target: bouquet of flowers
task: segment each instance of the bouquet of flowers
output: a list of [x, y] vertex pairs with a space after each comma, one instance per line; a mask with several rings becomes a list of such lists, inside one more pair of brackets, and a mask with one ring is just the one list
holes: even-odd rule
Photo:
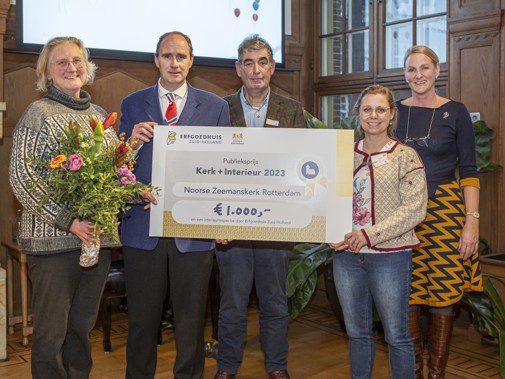
[[55, 157], [49, 162], [40, 160], [37, 165], [48, 173], [47, 179], [48, 187], [46, 194], [40, 201], [40, 205], [51, 199], [68, 207], [72, 216], [95, 224], [94, 243], [88, 244], [83, 243], [80, 265], [84, 267], [92, 266], [97, 263], [100, 244], [100, 235], [104, 235], [113, 241], [119, 243], [118, 229], [119, 223], [118, 215], [129, 208], [129, 203], [138, 202], [146, 190], [153, 190], [150, 186], [137, 182], [132, 170], [135, 162], [135, 154], [130, 145], [124, 142], [124, 135], [115, 140], [104, 143], [104, 131], [115, 123], [118, 114], [112, 111], [102, 123], [95, 115], [90, 116], [89, 122], [93, 132], [92, 138], [82, 132], [80, 125], [74, 121], [66, 127], [64, 136], [59, 140], [60, 144], [55, 151]]

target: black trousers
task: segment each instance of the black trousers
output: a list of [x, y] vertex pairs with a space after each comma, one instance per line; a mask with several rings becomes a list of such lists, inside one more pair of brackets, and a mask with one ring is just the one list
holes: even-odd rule
[[205, 356], [203, 331], [204, 327], [208, 286], [213, 260], [213, 251], [183, 253], [179, 252], [172, 238], [161, 238], [156, 248], [150, 251], [123, 246], [123, 252], [128, 308], [127, 366], [126, 379], [153, 379], [156, 370], [158, 333], [160, 326], [167, 286], [169, 280], [170, 296], [173, 305], [176, 349], [176, 360], [174, 364], [174, 377], [178, 379], [200, 379], [203, 374]]
[[100, 250], [98, 265], [88, 268], [79, 267], [80, 250], [63, 253], [44, 255], [28, 255], [27, 260], [32, 288], [32, 310], [34, 318], [34, 326], [32, 338], [32, 346], [31, 363], [33, 379], [44, 379], [48, 378], [57, 379], [85, 379], [89, 378], [92, 366], [90, 334], [95, 324], [103, 290], [111, 259], [109, 250]]

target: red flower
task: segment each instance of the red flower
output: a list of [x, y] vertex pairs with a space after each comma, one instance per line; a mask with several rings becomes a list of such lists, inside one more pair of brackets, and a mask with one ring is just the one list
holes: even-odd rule
[[[112, 112], [107, 115], [102, 124], [104, 129], [105, 130], [112, 126], [116, 122], [117, 118], [117, 114], [116, 112]], [[91, 114], [89, 117], [89, 122], [93, 132], [100, 122], [96, 116], [96, 115]]]
[[94, 115], [90, 115], [89, 118], [89, 122], [92, 129], [94, 131], [99, 122], [98, 118]]
[[116, 112], [113, 112], [109, 113], [103, 122], [104, 130], [108, 129], [110, 127], [116, 122], [117, 118], [117, 114]]
[[116, 147], [115, 156], [115, 164], [117, 168], [122, 167], [120, 166], [126, 165], [130, 167], [132, 167], [135, 162], [133, 158], [134, 158], [134, 153], [131, 148], [127, 143], [123, 142], [122, 142]]
[[117, 147], [116, 151], [116, 155], [122, 155], [128, 152], [129, 148], [127, 144], [123, 142], [124, 143], [119, 144]]

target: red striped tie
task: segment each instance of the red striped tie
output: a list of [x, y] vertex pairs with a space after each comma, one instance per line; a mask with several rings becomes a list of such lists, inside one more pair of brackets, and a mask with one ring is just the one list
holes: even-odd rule
[[166, 95], [169, 102], [165, 115], [165, 124], [168, 125], [172, 126], [176, 125], [177, 121], [177, 107], [175, 101], [175, 99], [176, 95], [172, 93], [167, 93]]

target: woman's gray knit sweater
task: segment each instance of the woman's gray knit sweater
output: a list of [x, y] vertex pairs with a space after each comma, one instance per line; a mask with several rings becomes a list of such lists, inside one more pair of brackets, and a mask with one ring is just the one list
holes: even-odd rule
[[[73, 219], [66, 207], [51, 200], [47, 201], [43, 206], [39, 208], [39, 201], [47, 189], [47, 185], [34, 169], [33, 165], [26, 161], [26, 158], [36, 158], [50, 161], [53, 157], [53, 153], [58, 145], [58, 141], [64, 134], [64, 129], [71, 121], [75, 121], [81, 125], [83, 133], [91, 138], [92, 130], [89, 124], [89, 115], [94, 114], [102, 121], [106, 113], [104, 109], [91, 103], [89, 94], [82, 89], [79, 100], [65, 94], [54, 87], [50, 87], [45, 97], [30, 104], [14, 129], [13, 142], [9, 172], [11, 186], [16, 197], [23, 207], [20, 234], [21, 250], [27, 254], [51, 254], [81, 249], [81, 240], [69, 231]], [[113, 128], [105, 130], [105, 142], [107, 145], [118, 138]], [[113, 246], [109, 241], [102, 241], [102, 247]], [[34, 188], [33, 183], [38, 183]]]

